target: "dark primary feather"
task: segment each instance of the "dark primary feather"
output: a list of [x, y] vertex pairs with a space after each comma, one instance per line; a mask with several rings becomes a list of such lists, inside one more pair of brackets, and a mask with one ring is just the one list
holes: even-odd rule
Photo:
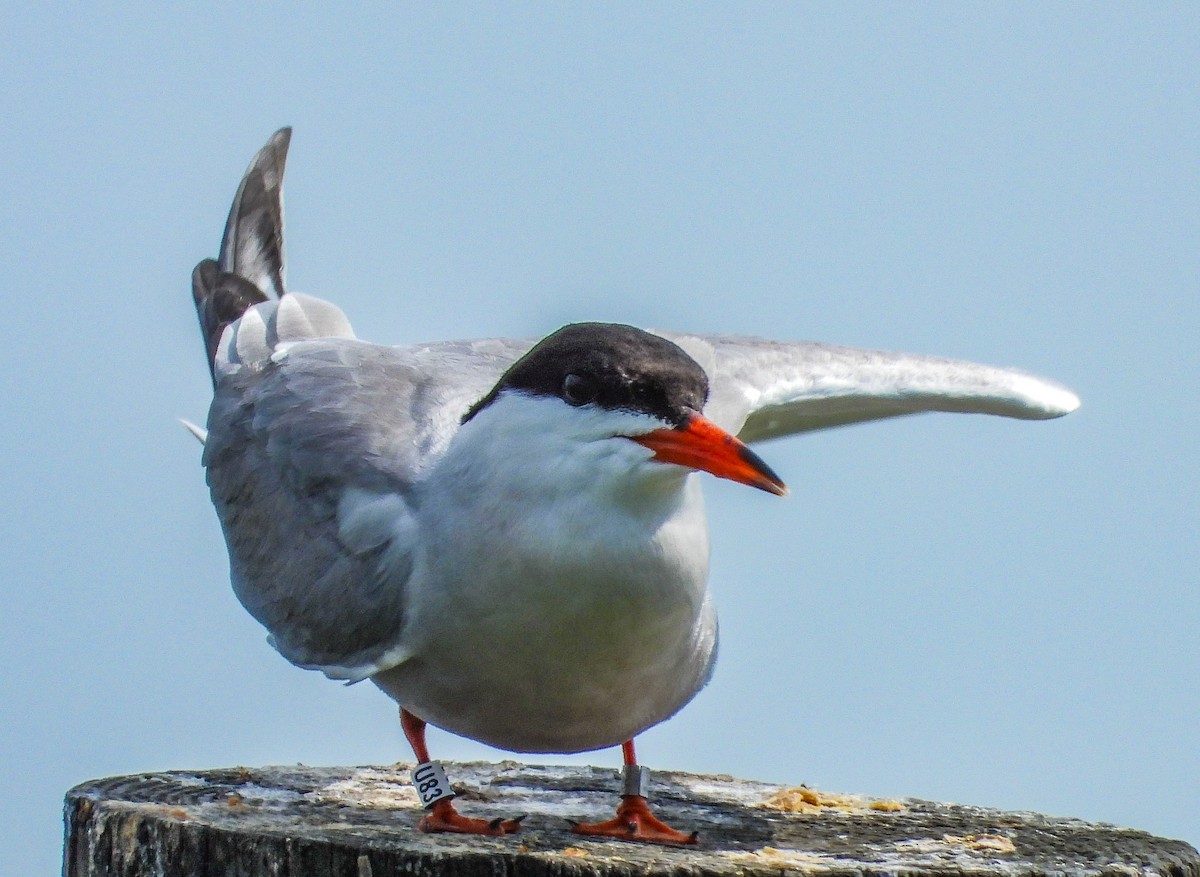
[[195, 267], [192, 277], [193, 297], [204, 341], [207, 360], [211, 375], [216, 350], [225, 327], [236, 321], [250, 306], [285, 294], [283, 228], [282, 183], [291, 129], [283, 128], [276, 132], [255, 156], [245, 174], [235, 195], [222, 238], [218, 260], [204, 259]]
[[244, 277], [273, 297], [280, 297], [285, 292], [284, 225], [282, 196], [284, 170], [292, 130], [286, 126], [275, 133], [253, 159], [237, 190], [225, 228], [220, 251], [219, 264], [223, 271]]
[[236, 321], [247, 309], [255, 304], [268, 300], [259, 288], [243, 277], [221, 271], [217, 262], [211, 259], [204, 259], [195, 267], [192, 277], [193, 297], [205, 345], [206, 359], [215, 384], [214, 360], [221, 336], [227, 326]]

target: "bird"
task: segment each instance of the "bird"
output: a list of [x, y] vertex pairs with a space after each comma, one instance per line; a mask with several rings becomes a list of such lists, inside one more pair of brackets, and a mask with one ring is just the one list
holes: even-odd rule
[[228, 548], [232, 588], [242, 604], [267, 630], [269, 643], [290, 663], [348, 683], [369, 680], [399, 705], [401, 724], [418, 763], [412, 779], [425, 810], [419, 829], [499, 836], [520, 830], [521, 818], [484, 820], [459, 813], [445, 768], [431, 759], [424, 737], [428, 724], [506, 750], [523, 753], [570, 753], [620, 746], [625, 771], [614, 818], [571, 826], [578, 834], [666, 844], [695, 844], [698, 835], [660, 821], [649, 804], [649, 772], [637, 761], [634, 738], [682, 709], [712, 677], [717, 647], [717, 616], [707, 585], [709, 549], [700, 472], [780, 496], [788, 490], [750, 444], [808, 431], [930, 411], [985, 413], [1025, 419], [1056, 418], [1077, 409], [1080, 400], [1062, 385], [1024, 372], [937, 357], [727, 335], [695, 335], [604, 323], [571, 323], [538, 340], [487, 339], [386, 347], [358, 339], [342, 311], [329, 301], [285, 288], [283, 175], [292, 129], [283, 127], [256, 153], [236, 192], [216, 259], [203, 259], [192, 272], [192, 290], [214, 392], [205, 428], [186, 424], [202, 442], [207, 482]]

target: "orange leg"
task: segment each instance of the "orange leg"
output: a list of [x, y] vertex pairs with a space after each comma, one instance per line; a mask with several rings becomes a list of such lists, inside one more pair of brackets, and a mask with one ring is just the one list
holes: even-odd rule
[[[644, 795], [631, 793], [627, 789], [619, 804], [614, 818], [600, 823], [582, 824], [578, 823], [571, 826], [574, 832], [584, 835], [610, 837], [623, 840], [670, 844], [695, 844], [699, 841], [697, 831], [687, 834], [670, 827], [654, 816]], [[623, 758], [627, 777], [638, 767], [634, 750], [633, 741], [629, 740], [622, 745]]]
[[[446, 797], [436, 801], [419, 823], [418, 828], [426, 833], [445, 832], [499, 836], [519, 830], [522, 817], [510, 820], [498, 819], [488, 820], [464, 817], [454, 809], [451, 798]], [[405, 709], [401, 707], [401, 721], [405, 735], [413, 750], [418, 762], [423, 763], [430, 761], [425, 739], [426, 722]]]

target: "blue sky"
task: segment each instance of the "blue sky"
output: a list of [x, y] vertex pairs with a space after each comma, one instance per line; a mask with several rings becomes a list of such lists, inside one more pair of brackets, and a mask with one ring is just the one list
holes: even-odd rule
[[[1200, 205], [1200, 14], [1194, 4], [690, 4], [362, 6], [353, 11], [261, 5], [250, 11], [129, 3], [114, 9], [9, 5], [1, 12], [0, 249], [5, 271], [3, 488], [0, 773], [0, 872], [48, 873], [58, 866], [60, 795], [75, 782], [112, 773], [264, 763], [384, 763], [408, 757], [391, 702], [366, 685], [344, 688], [286, 665], [234, 600], [195, 445], [174, 418], [203, 419], [209, 388], [188, 291], [191, 266], [215, 251], [231, 196], [250, 156], [279, 125], [296, 127], [287, 181], [289, 285], [337, 301], [362, 337], [385, 343], [493, 335], [534, 336], [585, 318], [916, 351], [1021, 367], [1065, 382], [1085, 400], [1079, 413], [1048, 424], [941, 415], [856, 427], [761, 446], [760, 452], [793, 488], [787, 501], [709, 480], [714, 590], [722, 618], [722, 657], [713, 683], [683, 713], [640, 739], [646, 764], [886, 795], [909, 795], [1112, 821], [1200, 843], [1200, 696], [1197, 417]], [[430, 744], [440, 758], [499, 758], [502, 754], [439, 732]], [[616, 750], [574, 759], [617, 764]]]

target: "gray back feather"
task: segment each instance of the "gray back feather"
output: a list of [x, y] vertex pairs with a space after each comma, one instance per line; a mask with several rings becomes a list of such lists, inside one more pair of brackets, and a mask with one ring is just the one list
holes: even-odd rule
[[[404, 349], [381, 347], [352, 339], [326, 338], [296, 343], [258, 367], [235, 368], [220, 379], [210, 413], [204, 459], [213, 500], [227, 538], [235, 593], [246, 608], [271, 632], [273, 644], [292, 662], [341, 678], [360, 678], [379, 668], [398, 645], [404, 618], [405, 585], [411, 569], [411, 547], [404, 539], [415, 535], [405, 520], [416, 499], [415, 484], [444, 450], [464, 413], [531, 344], [527, 342], [454, 342]], [[339, 509], [349, 495], [387, 497], [391, 519], [385, 536], [366, 541], [344, 539], [340, 532]]]

